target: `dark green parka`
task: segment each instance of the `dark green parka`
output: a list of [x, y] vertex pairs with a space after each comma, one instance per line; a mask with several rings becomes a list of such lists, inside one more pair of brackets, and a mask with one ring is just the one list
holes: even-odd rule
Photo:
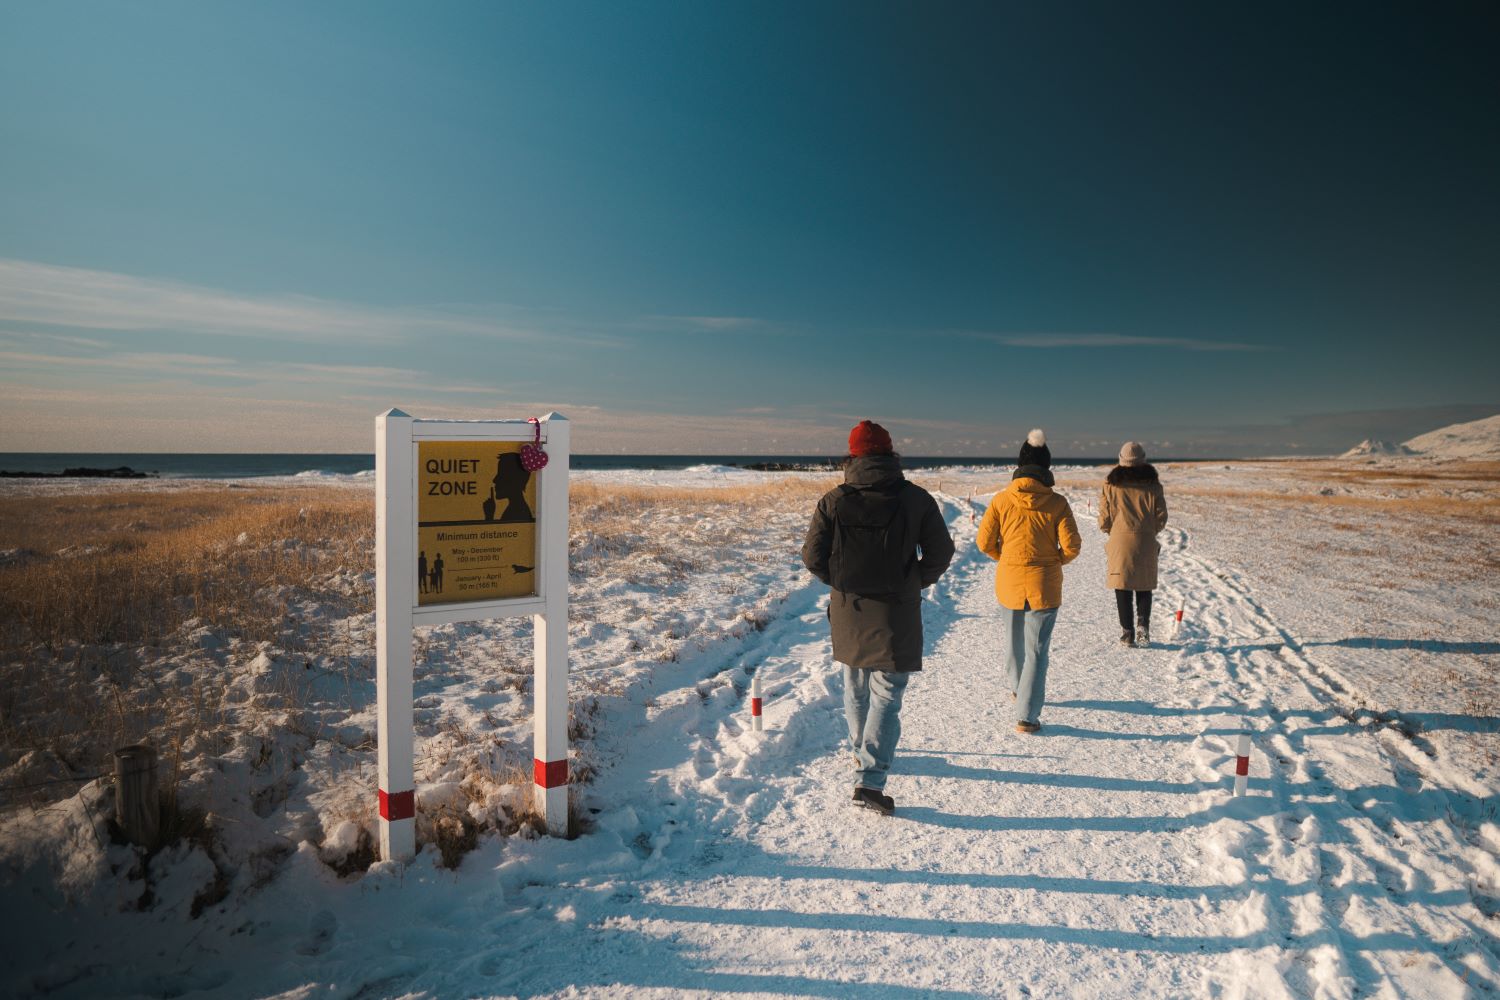
[[[902, 589], [892, 594], [864, 595], [832, 591], [829, 608], [834, 661], [856, 667], [904, 672], [921, 670], [923, 641], [920, 591], [938, 580], [953, 558], [954, 545], [936, 501], [923, 489], [905, 480], [895, 455], [875, 455], [851, 459], [845, 471], [845, 484], [899, 496], [900, 515], [905, 519], [905, 539], [916, 551]], [[803, 564], [820, 580], [830, 584], [830, 560], [834, 534], [833, 513], [843, 493], [838, 488], [824, 495], [813, 514], [802, 551]]]

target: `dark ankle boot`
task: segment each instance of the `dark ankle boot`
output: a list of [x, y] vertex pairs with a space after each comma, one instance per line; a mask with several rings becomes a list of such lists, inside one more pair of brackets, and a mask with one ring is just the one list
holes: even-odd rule
[[894, 810], [894, 801], [891, 797], [876, 790], [859, 786], [854, 789], [852, 800], [854, 804], [863, 808], [873, 809], [883, 815], [891, 815]]

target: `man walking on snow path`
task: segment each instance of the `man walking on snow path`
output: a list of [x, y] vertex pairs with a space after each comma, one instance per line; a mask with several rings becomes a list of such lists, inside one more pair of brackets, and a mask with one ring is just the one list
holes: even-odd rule
[[825, 494], [816, 506], [802, 551], [803, 564], [820, 580], [832, 587], [828, 611], [834, 660], [843, 665], [844, 702], [851, 746], [857, 761], [854, 803], [889, 815], [894, 809], [894, 800], [883, 793], [900, 733], [899, 711], [910, 674], [921, 669], [922, 648], [921, 591], [938, 580], [953, 558], [954, 546], [936, 501], [924, 490], [906, 480], [886, 429], [866, 419], [851, 430], [844, 484]]

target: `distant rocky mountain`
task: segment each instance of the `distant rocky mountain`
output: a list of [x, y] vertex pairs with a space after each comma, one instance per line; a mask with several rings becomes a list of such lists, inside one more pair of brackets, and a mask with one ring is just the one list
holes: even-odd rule
[[1479, 420], [1452, 425], [1417, 436], [1405, 442], [1403, 447], [1423, 457], [1447, 459], [1500, 460], [1500, 414]]
[[1383, 440], [1366, 439], [1338, 457], [1345, 458], [1400, 456], [1407, 456], [1415, 453], [1407, 446]]

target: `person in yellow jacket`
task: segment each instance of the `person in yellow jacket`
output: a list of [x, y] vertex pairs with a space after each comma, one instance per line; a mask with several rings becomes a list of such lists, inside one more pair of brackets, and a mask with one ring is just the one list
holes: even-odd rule
[[1035, 733], [1041, 729], [1039, 718], [1044, 699], [1050, 640], [1062, 594], [1063, 566], [1078, 556], [1082, 541], [1068, 500], [1053, 491], [1054, 479], [1050, 470], [1051, 456], [1042, 429], [1033, 429], [1023, 444], [1011, 484], [994, 496], [978, 528], [977, 547], [998, 563], [995, 587], [998, 602], [1010, 611], [1006, 667], [1016, 705], [1016, 732]]

